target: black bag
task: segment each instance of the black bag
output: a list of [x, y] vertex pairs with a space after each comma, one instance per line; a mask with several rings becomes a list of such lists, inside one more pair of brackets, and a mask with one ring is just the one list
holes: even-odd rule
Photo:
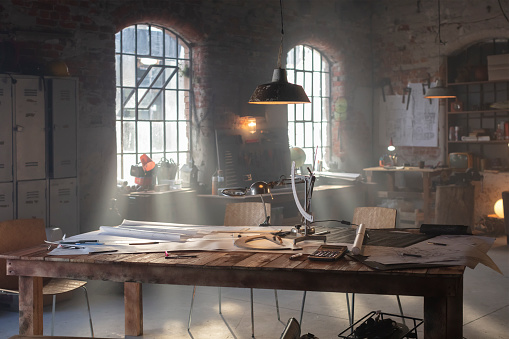
[[131, 166], [130, 175], [134, 177], [144, 177], [145, 175], [145, 171], [144, 171], [142, 166], [141, 163], [137, 163], [139, 164], [133, 165]]

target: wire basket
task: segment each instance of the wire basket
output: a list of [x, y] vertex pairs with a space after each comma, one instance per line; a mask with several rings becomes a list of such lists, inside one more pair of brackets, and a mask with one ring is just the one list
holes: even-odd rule
[[[412, 338], [418, 338], [417, 329], [424, 322], [423, 319], [386, 313], [379, 311], [372, 311], [337, 335], [340, 338], [350, 339], [381, 338], [393, 339]], [[365, 324], [376, 322], [380, 323], [389, 321], [390, 318], [395, 324], [391, 333], [377, 333], [373, 331], [369, 334], [361, 334], [359, 328]], [[413, 326], [411, 329], [406, 323], [408, 320]], [[394, 321], [394, 318], [399, 318], [399, 321]]]

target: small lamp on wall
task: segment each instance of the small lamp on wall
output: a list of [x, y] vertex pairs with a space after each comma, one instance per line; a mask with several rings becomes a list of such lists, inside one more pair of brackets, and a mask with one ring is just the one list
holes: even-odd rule
[[249, 117], [247, 121], [247, 130], [252, 134], [256, 133], [257, 129], [257, 125], [256, 118], [252, 117]]

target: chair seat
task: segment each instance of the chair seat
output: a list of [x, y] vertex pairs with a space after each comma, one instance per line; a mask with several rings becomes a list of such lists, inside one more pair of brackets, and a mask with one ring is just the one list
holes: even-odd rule
[[[88, 282], [78, 280], [64, 279], [50, 279], [44, 284], [43, 289], [43, 295], [56, 295], [61, 294], [72, 291], [81, 287], [85, 286]], [[0, 292], [10, 293], [15, 294], [19, 294], [19, 290], [4, 289], [0, 288]]]
[[50, 279], [43, 287], [43, 295], [55, 295], [64, 293], [72, 291], [81, 287], [87, 284], [87, 282], [78, 280], [64, 279]]

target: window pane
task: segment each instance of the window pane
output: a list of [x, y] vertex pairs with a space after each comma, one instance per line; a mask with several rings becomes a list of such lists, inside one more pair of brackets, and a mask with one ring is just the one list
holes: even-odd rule
[[304, 146], [309, 147], [313, 147], [313, 124], [309, 123], [310, 124], [305, 124], [304, 127], [305, 135]]
[[130, 169], [131, 165], [136, 165], [139, 161], [134, 154], [128, 154], [123, 156], [123, 162], [124, 166], [123, 167], [123, 179], [125, 179], [131, 182], [132, 183], [134, 182], [134, 178], [130, 175]]
[[122, 53], [135, 53], [135, 42], [136, 44], [135, 35], [135, 26], [131, 26], [122, 30]]
[[190, 62], [186, 61], [180, 63], [179, 68], [180, 75], [179, 78], [179, 88], [182, 89], [189, 89], [189, 80], [190, 70], [189, 63]]
[[135, 75], [136, 67], [136, 60], [135, 56], [129, 55], [123, 55], [122, 58], [122, 86], [133, 87], [135, 86], [136, 82], [136, 73]]
[[161, 91], [157, 91], [158, 96], [154, 99], [150, 107], [150, 120], [163, 120], [163, 110], [162, 95], [159, 95]]
[[165, 57], [170, 58], [176, 58], [177, 56], [177, 41], [175, 36], [169, 32], [168, 31], [165, 35]]
[[295, 59], [296, 57], [295, 64], [295, 68], [298, 69], [302, 70], [304, 66], [303, 57], [303, 46], [301, 45], [295, 47], [296, 54]]
[[116, 34], [115, 35], [115, 53], [120, 53], [121, 51], [121, 44], [120, 46], [121, 41], [121, 37], [122, 33], [120, 32]]
[[138, 129], [138, 153], [148, 153], [149, 155], [151, 148], [151, 135], [150, 122], [146, 122], [138, 121], [137, 125]]
[[123, 125], [122, 144], [122, 148], [123, 152], [135, 152], [136, 149], [135, 145], [136, 139], [135, 123], [133, 122], [124, 122]]
[[316, 71], [320, 71], [321, 69], [321, 65], [322, 57], [319, 51], [315, 50], [313, 52], [313, 70]]
[[120, 71], [121, 63], [121, 56], [117, 54], [116, 56], [115, 54], [115, 61], [116, 79], [116, 83], [119, 84], [120, 84], [120, 75], [121, 75]]
[[288, 82], [296, 84], [300, 84], [297, 82], [296, 83], [295, 77], [296, 79], [295, 74], [296, 72], [293, 70], [289, 70], [291, 71], [287, 71], [287, 76]]
[[168, 91], [168, 90], [164, 92], [166, 92], [165, 103], [166, 115], [165, 119], [168, 120], [176, 120], [177, 118], [177, 96], [175, 91]]
[[122, 126], [121, 122], [117, 121], [116, 124], [116, 143], [117, 153], [121, 153], [122, 149]]
[[313, 93], [313, 89], [312, 74], [313, 73], [307, 72], [305, 73], [304, 74], [304, 78], [303, 82], [304, 84], [303, 86], [306, 93]]
[[312, 74], [313, 78], [313, 96], [320, 96], [321, 94], [321, 73], [316, 72]]
[[300, 106], [303, 106], [304, 110], [304, 120], [307, 121], [312, 121], [312, 104], [304, 104]]
[[302, 123], [296, 123], [295, 126], [295, 144], [296, 146], [301, 147], [305, 146], [304, 139], [304, 124]]
[[295, 105], [296, 111], [296, 121], [300, 121], [304, 120], [304, 106], [306, 106], [306, 104], [298, 104], [300, 105]]
[[161, 29], [154, 26], [151, 26], [151, 55], [153, 56], [157, 56], [162, 57], [163, 55], [163, 32]]
[[178, 125], [179, 139], [178, 137], [179, 146], [178, 144], [179, 150], [180, 151], [187, 150], [188, 148], [189, 141], [188, 136], [187, 123], [185, 122], [179, 122]]
[[295, 68], [295, 58], [293, 50], [287, 54], [286, 67], [287, 69], [291, 69]]
[[150, 54], [149, 41], [149, 33], [148, 26], [146, 25], [137, 25], [137, 54], [148, 55]]
[[177, 123], [175, 122], [166, 122], [166, 151], [169, 152], [175, 152], [178, 150], [177, 147], [177, 136], [178, 138], [177, 131]]
[[122, 108], [121, 89], [117, 87], [116, 90], [116, 102], [115, 100], [116, 106], [116, 120], [120, 120], [122, 115]]
[[314, 141], [313, 145], [316, 147], [316, 146], [320, 147], [323, 146], [322, 139], [322, 132], [321, 127], [322, 129], [321, 123], [313, 123]]
[[155, 152], [160, 152], [164, 151], [164, 127], [163, 122], [153, 122], [152, 125], [152, 153]]
[[295, 109], [297, 105], [288, 105], [287, 109], [288, 115], [288, 122], [292, 122], [295, 121]]
[[304, 69], [307, 70], [312, 70], [313, 65], [312, 62], [313, 61], [312, 56], [312, 51], [309, 47], [305, 46], [304, 49]]
[[187, 100], [186, 99], [188, 96], [188, 92], [180, 91], [179, 92], [178, 112], [178, 119], [181, 120], [187, 120], [188, 118], [188, 116], [186, 115], [187, 109], [186, 111], [187, 106], [186, 104]]
[[321, 122], [322, 120], [322, 107], [321, 102], [320, 100], [316, 100], [311, 104], [313, 107], [313, 121], [317, 122]]

